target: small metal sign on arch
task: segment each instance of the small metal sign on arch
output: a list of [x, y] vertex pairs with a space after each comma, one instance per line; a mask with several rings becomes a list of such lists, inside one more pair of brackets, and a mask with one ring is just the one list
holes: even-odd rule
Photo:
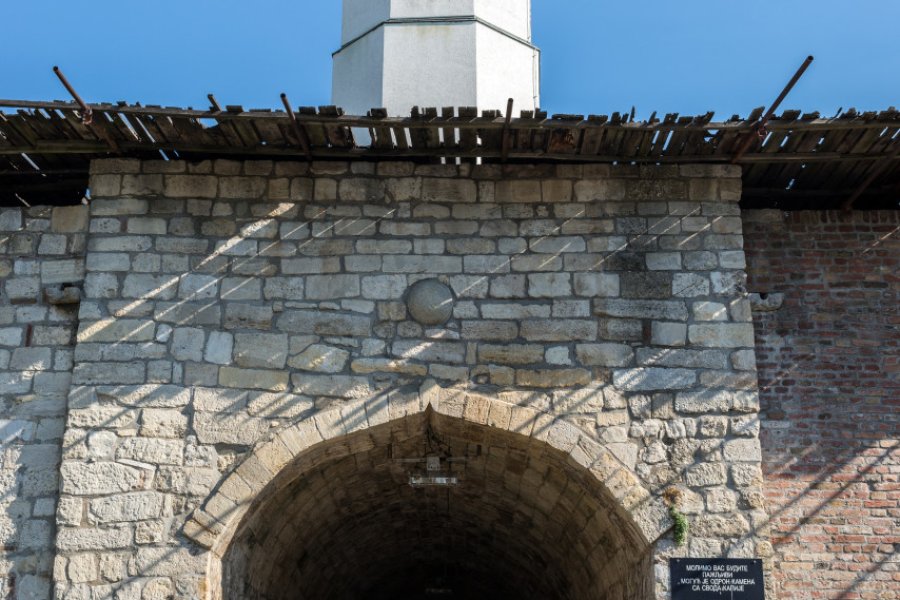
[[765, 600], [763, 567], [760, 559], [685, 558], [674, 558], [669, 560], [672, 591], [672, 600]]

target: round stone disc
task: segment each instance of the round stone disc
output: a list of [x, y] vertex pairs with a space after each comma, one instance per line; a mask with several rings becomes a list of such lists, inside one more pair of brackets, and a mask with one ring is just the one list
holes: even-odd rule
[[454, 299], [451, 289], [446, 285], [436, 280], [424, 280], [418, 282], [411, 287], [407, 298], [407, 307], [413, 319], [423, 325], [441, 325], [447, 322], [451, 317], [454, 305]]

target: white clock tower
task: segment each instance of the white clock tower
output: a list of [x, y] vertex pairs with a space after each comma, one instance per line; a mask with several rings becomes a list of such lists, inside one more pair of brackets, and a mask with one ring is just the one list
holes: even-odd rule
[[505, 110], [508, 98], [514, 98], [514, 113], [539, 107], [539, 50], [531, 41], [531, 0], [343, 0], [342, 47], [334, 53], [333, 102], [350, 114], [365, 114], [370, 108], [386, 108], [390, 116], [408, 116], [412, 107], [474, 106], [481, 110], [490, 109]]

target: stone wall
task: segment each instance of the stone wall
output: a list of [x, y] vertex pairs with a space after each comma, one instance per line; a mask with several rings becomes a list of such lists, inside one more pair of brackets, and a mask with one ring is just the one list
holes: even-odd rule
[[897, 598], [900, 591], [900, 365], [900, 211], [842, 213], [751, 211], [744, 213], [751, 292], [769, 294], [755, 315], [761, 398], [764, 414], [762, 436], [767, 497], [772, 517], [772, 533], [782, 600], [825, 598]]
[[77, 316], [77, 287], [65, 288], [70, 284], [78, 286], [83, 278], [85, 237], [88, 219], [87, 207], [5, 209], [0, 214], [0, 285], [3, 291], [0, 308], [0, 481], [0, 596], [11, 599], [47, 598], [50, 594], [60, 449], [65, 423], [66, 399], [70, 384]]
[[[268, 459], [263, 441], [360, 406], [368, 417], [358, 424], [339, 417], [342, 428], [374, 426], [372, 404], [410, 387], [466, 390], [513, 409], [505, 428], [525, 411], [578, 430], [615, 459], [615, 475], [604, 475], [606, 491], [645, 533], [671, 525], [658, 511], [659, 491], [676, 486], [691, 524], [689, 546], [675, 549], [669, 533], [655, 543], [658, 596], [665, 597], [667, 556], [768, 556], [757, 434], [756, 375], [742, 284], [744, 266], [736, 173], [723, 168], [458, 167], [329, 163], [303, 164], [100, 161], [94, 167], [92, 207], [14, 209], [0, 212], [2, 462], [0, 466], [3, 594], [11, 598], [49, 598], [52, 569], [59, 597], [191, 598], [217, 593], [216, 568], [206, 548], [228, 541], [214, 510], [232, 491], [237, 466]], [[898, 591], [897, 556], [898, 241], [899, 213], [795, 213], [751, 211], [743, 213], [751, 291], [767, 295], [754, 301], [762, 406], [762, 452], [780, 598], [892, 598]], [[407, 287], [420, 279], [441, 279], [455, 290], [454, 318], [444, 327], [424, 328], [409, 318], [405, 305]], [[86, 297], [77, 316], [76, 287], [83, 279]], [[298, 456], [290, 469], [302, 478], [306, 459]], [[477, 423], [500, 428], [497, 416], [485, 414]], [[566, 449], [568, 436], [555, 433], [554, 445]], [[60, 529], [54, 565], [54, 512]], [[58, 455], [65, 428], [63, 481]]]
[[[59, 598], [111, 597], [128, 598], [202, 597], [217, 584], [204, 537], [234, 525], [209, 503], [227, 501], [234, 469], [261, 461], [253, 449], [273, 435], [336, 413], [343, 427], [352, 427], [341, 411], [365, 407], [397, 390], [426, 385], [468, 388], [545, 416], [563, 433], [574, 427], [616, 463], [604, 483], [641, 531], [663, 531], [671, 524], [658, 509], [663, 490], [676, 487], [680, 508], [691, 520], [690, 543], [675, 549], [670, 536], [654, 539], [658, 596], [666, 597], [668, 556], [767, 556], [758, 435], [756, 376], [750, 308], [745, 296], [738, 171], [729, 167], [417, 166], [405, 163], [361, 163], [179, 162], [112, 160], [94, 162], [85, 280], [62, 460], [55, 578]], [[409, 318], [404, 299], [410, 284], [434, 278], [453, 288], [453, 318], [443, 327], [423, 327]], [[204, 520], [205, 531], [182, 529], [192, 516]]]

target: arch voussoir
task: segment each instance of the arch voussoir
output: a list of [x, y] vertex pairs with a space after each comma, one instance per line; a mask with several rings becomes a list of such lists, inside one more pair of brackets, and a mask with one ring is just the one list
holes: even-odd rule
[[610, 496], [624, 513], [631, 516], [645, 543], [654, 543], [670, 526], [664, 504], [644, 487], [638, 477], [597, 439], [572, 422], [527, 405], [528, 393], [521, 393], [522, 404], [511, 404], [517, 395], [505, 394], [502, 400], [465, 387], [444, 388], [428, 380], [418, 389], [395, 389], [373, 397], [323, 411], [310, 418], [285, 427], [254, 448], [191, 516], [183, 528], [184, 536], [221, 557], [248, 508], [277, 478], [300, 474], [301, 468], [291, 466], [314, 449], [331, 442], [347, 439], [347, 445], [328, 448], [328, 458], [346, 455], [367, 448], [372, 444], [364, 438], [354, 441], [353, 434], [415, 417], [427, 418], [430, 413], [440, 419], [456, 419], [465, 423], [499, 430], [526, 437], [537, 443], [544, 443], [563, 454], [569, 463], [587, 471], [608, 490]]

